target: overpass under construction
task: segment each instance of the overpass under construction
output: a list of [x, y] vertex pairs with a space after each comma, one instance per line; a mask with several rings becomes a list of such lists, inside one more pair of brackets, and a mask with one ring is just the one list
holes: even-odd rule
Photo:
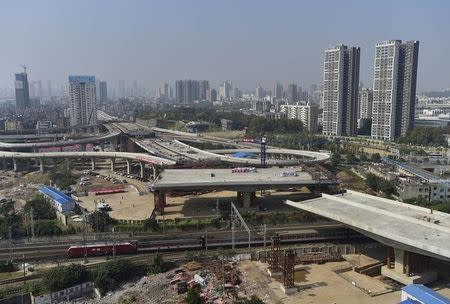
[[300, 202], [287, 201], [288, 205], [340, 222], [361, 233], [387, 246], [386, 264], [381, 270], [383, 275], [405, 284], [424, 284], [437, 280], [437, 269], [430, 268], [430, 258], [450, 262], [450, 214], [439, 212], [429, 209], [353, 191], [349, 191], [342, 195], [330, 195], [322, 194], [322, 197]]

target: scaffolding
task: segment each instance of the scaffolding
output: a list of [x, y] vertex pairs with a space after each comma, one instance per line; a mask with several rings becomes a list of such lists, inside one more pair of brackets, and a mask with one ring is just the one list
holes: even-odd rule
[[269, 268], [272, 273], [277, 273], [280, 269], [279, 259], [281, 250], [280, 245], [280, 237], [278, 236], [273, 236], [271, 240], [271, 247], [269, 257]]
[[294, 274], [295, 260], [296, 254], [294, 250], [290, 249], [289, 249], [284, 252], [283, 274], [283, 283], [285, 288], [287, 289], [295, 287], [294, 282]]

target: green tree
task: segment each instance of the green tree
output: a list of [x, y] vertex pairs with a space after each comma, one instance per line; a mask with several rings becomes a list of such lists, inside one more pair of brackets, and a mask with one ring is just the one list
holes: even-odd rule
[[159, 253], [157, 253], [152, 259], [152, 260], [149, 266], [148, 273], [150, 275], [156, 274], [168, 271], [173, 266], [172, 263], [166, 262], [164, 260], [161, 254]]
[[372, 162], [377, 163], [381, 162], [381, 157], [379, 153], [374, 153], [373, 155], [372, 153], [371, 160]]
[[49, 172], [49, 176], [51, 180], [55, 183], [58, 188], [62, 189], [66, 189], [70, 188], [70, 186], [76, 183], [76, 177], [72, 175], [72, 173], [68, 165], [64, 163], [61, 163], [55, 168]]
[[53, 292], [88, 281], [90, 277], [90, 273], [84, 265], [78, 264], [72, 264], [67, 266], [59, 266], [52, 268], [45, 273], [42, 280], [43, 285], [48, 292]]
[[203, 304], [204, 302], [200, 295], [200, 290], [197, 288], [191, 288], [187, 290], [186, 303], [189, 304]]
[[152, 218], [146, 218], [143, 223], [144, 229], [149, 230], [155, 231], [159, 231], [160, 230], [160, 226], [156, 219]]
[[40, 221], [36, 221], [34, 227], [34, 231], [36, 236], [41, 236], [58, 235], [62, 234], [62, 231], [58, 224], [56, 220], [38, 220]]
[[96, 286], [99, 290], [102, 295], [111, 290], [113, 290], [119, 286], [119, 284], [130, 278], [133, 273], [131, 265], [129, 261], [124, 259], [116, 259], [118, 260], [113, 260], [100, 265], [96, 271], [94, 275], [94, 282]]
[[50, 201], [42, 195], [38, 194], [32, 199], [26, 202], [26, 203], [23, 210], [26, 214], [30, 214], [31, 210], [32, 208], [33, 210], [33, 214], [35, 219], [56, 219], [56, 212], [52, 205]]
[[88, 222], [92, 228], [95, 232], [104, 232], [108, 225], [116, 222], [109, 216], [108, 212], [101, 210], [100, 210], [89, 214], [88, 218]]

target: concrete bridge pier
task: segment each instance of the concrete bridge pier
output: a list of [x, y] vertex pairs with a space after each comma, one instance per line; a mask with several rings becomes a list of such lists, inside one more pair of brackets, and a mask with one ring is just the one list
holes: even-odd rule
[[105, 142], [102, 141], [102, 143], [101, 141], [99, 145], [102, 152], [103, 151], [105, 150]]
[[387, 262], [386, 266], [383, 266], [381, 273], [385, 276], [407, 285], [410, 284], [426, 284], [435, 281], [437, 278], [437, 271], [428, 268], [429, 264], [429, 258], [425, 256], [397, 248], [388, 247]]
[[131, 174], [131, 167], [132, 163], [130, 159], [126, 159], [127, 169], [127, 174]]
[[4, 157], [2, 160], [3, 169], [6, 170], [7, 170], [7, 166], [8, 164], [6, 159]]
[[114, 173], [115, 169], [115, 158], [111, 158], [111, 171], [113, 171]]
[[17, 172], [18, 170], [18, 166], [17, 159], [13, 158], [13, 171]]
[[81, 151], [84, 151], [82, 152], [86, 151], [87, 145], [88, 144], [83, 143], [79, 145], [81, 146], [80, 147]]
[[111, 142], [112, 147], [114, 151], [117, 151], [118, 147], [119, 143], [118, 145], [118, 141], [117, 137], [113, 138], [112, 138], [110, 142]]
[[156, 214], [160, 215], [164, 214], [164, 208], [166, 205], [166, 193], [163, 191], [155, 191], [154, 194], [154, 206], [156, 213]]
[[244, 209], [246, 210], [250, 209], [256, 198], [256, 193], [254, 192], [244, 192], [238, 191], [237, 194], [237, 201], [240, 203], [242, 203]]
[[71, 159], [70, 158], [66, 158], [65, 160], [68, 171], [69, 170], [71, 169]]
[[139, 162], [140, 168], [140, 177], [143, 178], [144, 178], [145, 174], [145, 163], [143, 162]]
[[95, 158], [91, 158], [91, 170], [95, 170], [96, 168], [96, 159]]

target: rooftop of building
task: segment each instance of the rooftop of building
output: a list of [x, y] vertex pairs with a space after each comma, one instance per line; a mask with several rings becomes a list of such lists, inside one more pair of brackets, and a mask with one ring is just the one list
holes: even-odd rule
[[47, 186], [39, 187], [39, 191], [44, 194], [61, 204], [66, 204], [75, 202], [74, 201], [74, 199], [68, 195], [55, 188]]
[[380, 242], [390, 246], [433, 257], [450, 261], [450, 218], [450, 214], [444, 213], [413, 205], [353, 191], [349, 191], [342, 195], [329, 195], [323, 194], [320, 198], [299, 202], [287, 201], [288, 205], [307, 211], [341, 222], [362, 233]]
[[[437, 304], [450, 304], [450, 299], [427, 287], [423, 285], [417, 284], [411, 284], [402, 288], [402, 290], [421, 302], [414, 301], [408, 303], [418, 303]], [[404, 301], [400, 303], [407, 303], [409, 302]]]

